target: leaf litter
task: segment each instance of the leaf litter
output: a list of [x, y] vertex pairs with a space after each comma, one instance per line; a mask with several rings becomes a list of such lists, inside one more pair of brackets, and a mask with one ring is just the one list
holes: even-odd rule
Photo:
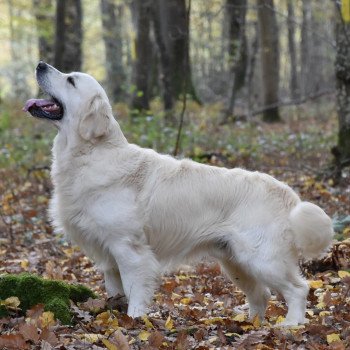
[[[92, 262], [76, 247], [70, 245], [63, 236], [54, 234], [46, 215], [51, 186], [47, 171], [43, 170], [25, 175], [11, 169], [1, 170], [0, 193], [0, 274], [28, 272], [39, 274], [46, 278], [82, 283], [94, 290], [99, 297], [77, 305], [71, 305], [74, 315], [74, 326], [63, 326], [50, 314], [46, 313], [41, 305], [34, 306], [24, 317], [19, 315], [17, 309], [22, 306], [14, 299], [0, 301], [12, 309], [9, 317], [0, 319], [0, 349], [68, 349], [107, 349], [111, 350], [144, 349], [300, 349], [320, 350], [327, 349], [341, 350], [350, 348], [350, 202], [349, 183], [337, 188], [328, 179], [320, 179], [313, 171], [298, 168], [286, 155], [271, 155], [266, 153], [261, 156], [260, 161], [252, 166], [248, 158], [232, 159], [225, 157], [208, 157], [207, 162], [216, 165], [251, 167], [265, 171], [287, 183], [299, 192], [302, 197], [320, 205], [333, 217], [338, 239], [330, 252], [324, 259], [302, 265], [302, 272], [309, 279], [310, 289], [306, 315], [309, 322], [302, 326], [287, 328], [278, 327], [286, 312], [286, 305], [279, 295], [273, 295], [267, 309], [265, 321], [261, 323], [256, 317], [252, 322], [248, 321], [245, 295], [221, 273], [219, 265], [213, 261], [204, 261], [195, 267], [184, 267], [176, 273], [163, 276], [160, 288], [156, 293], [148, 315], [141, 318], [133, 319], [125, 314], [125, 299], [107, 300], [101, 273], [96, 270]], [[309, 163], [320, 164], [322, 154], [314, 159], [308, 159]]]

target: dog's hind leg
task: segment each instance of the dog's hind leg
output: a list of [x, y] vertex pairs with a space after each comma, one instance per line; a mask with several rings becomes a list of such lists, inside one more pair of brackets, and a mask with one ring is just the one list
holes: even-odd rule
[[268, 274], [269, 278], [269, 286], [273, 289], [282, 294], [288, 306], [288, 311], [285, 320], [282, 325], [296, 325], [305, 323], [305, 317], [307, 297], [309, 290], [308, 282], [300, 275], [297, 266], [286, 266], [281, 264], [274, 269], [268, 269], [270, 270]]
[[250, 319], [253, 319], [257, 314], [262, 321], [264, 318], [266, 309], [268, 301], [271, 295], [269, 288], [256, 279], [241, 268], [228, 259], [221, 259], [221, 264], [224, 270], [233, 283], [241, 289], [244, 293], [246, 295], [249, 306], [249, 315]]
[[146, 309], [152, 298], [155, 290], [159, 282], [160, 269], [160, 265], [149, 246], [130, 242], [116, 242], [115, 244], [111, 245], [109, 249], [115, 260], [119, 268], [124, 292], [128, 300], [128, 315], [134, 317], [140, 316], [146, 313]]

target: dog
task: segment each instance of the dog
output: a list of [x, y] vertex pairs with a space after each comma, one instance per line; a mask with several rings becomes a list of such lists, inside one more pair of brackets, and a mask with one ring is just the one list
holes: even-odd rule
[[180, 160], [128, 143], [113, 115], [107, 95], [99, 83], [90, 75], [75, 72], [66, 74], [41, 61], [36, 68], [36, 81], [50, 99], [30, 99], [23, 109], [36, 117], [51, 121], [59, 130], [52, 149], [53, 160], [51, 173], [54, 189], [49, 211], [56, 229], [62, 230], [95, 261], [104, 274], [107, 296], [125, 295], [128, 301], [128, 315], [135, 317], [145, 314], [165, 268], [173, 268], [179, 263], [204, 256], [215, 257], [229, 277], [246, 295], [249, 306], [249, 316], [263, 318], [272, 290], [281, 293], [289, 308], [283, 325], [304, 324], [309, 285], [301, 275], [298, 264], [299, 258], [312, 259], [321, 256], [329, 248], [334, 233], [331, 220], [320, 207], [304, 201], [287, 185], [264, 173], [215, 167], [194, 162], [188, 159]]

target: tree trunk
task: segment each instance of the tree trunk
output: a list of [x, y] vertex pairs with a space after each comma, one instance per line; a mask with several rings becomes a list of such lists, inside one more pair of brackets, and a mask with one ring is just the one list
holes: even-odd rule
[[338, 141], [335, 153], [337, 163], [341, 168], [343, 164], [350, 162], [350, 23], [346, 23], [342, 21], [339, 14], [337, 21], [336, 30], [336, 43], [337, 47], [335, 68], [336, 76], [336, 80], [337, 102], [339, 130], [338, 133]]
[[302, 18], [303, 16], [301, 31], [301, 46], [300, 50], [301, 56], [301, 90], [303, 95], [305, 96], [309, 95], [312, 91], [311, 83], [312, 79], [310, 75], [311, 58], [312, 46], [312, 32], [311, 27], [312, 17], [311, 0], [302, 0]]
[[294, 9], [295, 3], [292, 2], [292, 0], [288, 0], [287, 4], [288, 16], [288, 46], [290, 58], [290, 89], [291, 95], [293, 99], [297, 99], [299, 96], [299, 85], [297, 71], [297, 60], [295, 40], [295, 16]]
[[36, 20], [36, 24], [38, 36], [39, 54], [39, 59], [44, 61], [50, 64], [53, 64], [54, 52], [54, 27], [51, 25], [54, 20], [54, 9], [52, 0], [33, 0], [34, 13]]
[[247, 8], [247, 0], [226, 0], [226, 6], [227, 16], [229, 23], [229, 45], [228, 47], [230, 64], [231, 68], [232, 82], [229, 98], [229, 104], [226, 113], [226, 117], [233, 115], [236, 96], [237, 92], [244, 86], [247, 66], [247, 40], [245, 30], [245, 20]]
[[136, 47], [136, 51], [135, 74], [134, 73], [136, 90], [132, 100], [132, 108], [139, 110], [149, 110], [149, 88], [151, 52], [149, 48], [151, 47], [150, 34], [150, 28], [151, 4], [150, 0], [135, 0], [135, 13], [137, 17], [136, 22], [137, 28]]
[[[165, 54], [165, 50], [169, 61], [170, 69], [166, 69], [167, 72], [171, 72], [170, 82], [171, 80], [173, 98], [177, 100], [184, 91], [188, 94], [191, 95], [193, 99], [198, 100], [192, 81], [190, 60], [189, 53], [189, 21], [190, 11], [187, 11], [185, 0], [155, 0], [154, 5], [157, 10], [155, 13], [159, 15], [158, 16], [162, 44], [165, 48], [159, 55]], [[160, 46], [158, 41], [158, 47]]]
[[174, 103], [171, 80], [172, 75], [170, 59], [168, 52], [162, 33], [161, 20], [160, 22], [161, 15], [159, 10], [159, 6], [157, 6], [157, 1], [154, 1], [152, 5], [152, 16], [155, 38], [157, 45], [159, 53], [160, 71], [161, 69], [160, 79], [162, 83], [163, 95], [164, 110], [168, 112], [173, 109]]
[[56, 25], [55, 48], [55, 58], [54, 60], [56, 68], [65, 72], [80, 71], [82, 66], [82, 42], [83, 38], [82, 25], [82, 9], [80, 0], [57, 0], [56, 15]]
[[277, 106], [278, 102], [279, 74], [279, 53], [278, 30], [273, 0], [257, 0], [258, 8], [258, 18], [260, 38], [261, 65], [262, 71], [263, 98], [264, 106], [268, 108], [263, 112], [263, 120], [266, 122], [277, 122], [281, 120], [280, 118], [279, 111]]
[[123, 99], [123, 87], [125, 83], [125, 77], [123, 65], [122, 40], [122, 27], [121, 23], [122, 13], [122, 5], [116, 6], [114, 0], [101, 0], [100, 5], [101, 9], [101, 13], [103, 33], [103, 38], [105, 45], [105, 60], [107, 81], [106, 79], [107, 86], [107, 90], [112, 101], [115, 102], [119, 101]]

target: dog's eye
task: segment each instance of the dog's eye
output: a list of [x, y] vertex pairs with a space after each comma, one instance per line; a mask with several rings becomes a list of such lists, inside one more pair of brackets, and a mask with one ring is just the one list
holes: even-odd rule
[[72, 77], [68, 77], [67, 80], [69, 83], [75, 87], [75, 82], [73, 78]]

